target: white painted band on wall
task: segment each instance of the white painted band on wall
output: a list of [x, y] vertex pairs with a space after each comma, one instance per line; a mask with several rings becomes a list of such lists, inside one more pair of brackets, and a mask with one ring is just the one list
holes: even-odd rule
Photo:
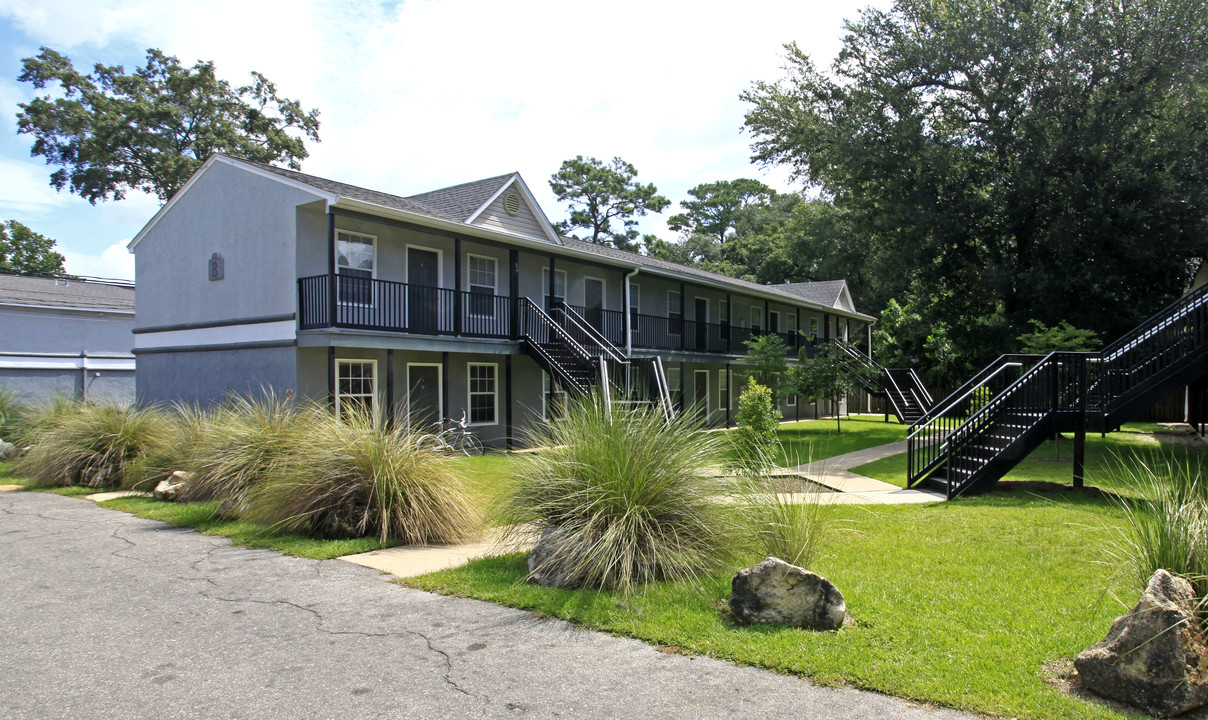
[[134, 356], [122, 357], [71, 357], [31, 354], [25, 355], [7, 354], [0, 357], [0, 369], [41, 370], [86, 370], [102, 372], [132, 372], [136, 369]]
[[296, 322], [292, 320], [274, 322], [230, 325], [195, 329], [141, 333], [135, 335], [135, 349], [140, 350], [190, 346], [225, 345], [241, 343], [274, 342], [292, 340], [296, 337]]

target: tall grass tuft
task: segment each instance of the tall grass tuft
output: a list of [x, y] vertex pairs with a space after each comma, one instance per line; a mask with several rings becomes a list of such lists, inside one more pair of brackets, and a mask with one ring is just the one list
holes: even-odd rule
[[724, 457], [725, 441], [719, 433], [701, 433], [701, 422], [694, 414], [682, 413], [668, 425], [655, 409], [641, 406], [608, 408], [598, 393], [569, 401], [564, 420], [537, 429], [529, 441], [546, 449], [527, 457], [517, 472], [517, 484], [502, 510], [505, 521], [532, 524], [542, 531], [550, 528], [560, 540], [533, 570], [533, 574], [557, 578], [562, 586], [626, 590], [652, 581], [691, 579], [723, 566], [735, 555], [745, 530], [741, 514], [718, 498], [735, 493], [733, 482], [716, 470]]
[[14, 432], [25, 410], [15, 394], [5, 388], [0, 387], [0, 440], [12, 441]]
[[[775, 458], [787, 454], [778, 441], [766, 446], [752, 445], [740, 437], [732, 440], [731, 456], [735, 461], [735, 471], [743, 489], [743, 507], [751, 530], [750, 535], [754, 549], [762, 556], [774, 556], [794, 565], [808, 569], [819, 555], [828, 530], [825, 510], [820, 503], [802, 503], [780, 487]], [[790, 460], [789, 465], [808, 463], [808, 459]]]
[[1208, 597], [1208, 483], [1203, 476], [1202, 458], [1175, 459], [1156, 457], [1146, 460], [1140, 457], [1125, 465], [1123, 484], [1135, 494], [1137, 498], [1121, 498], [1120, 503], [1127, 519], [1124, 539], [1115, 554], [1131, 569], [1142, 588], [1159, 567], [1184, 577], [1192, 583], [1199, 598]]
[[296, 404], [293, 399], [266, 390], [257, 396], [232, 396], [220, 407], [210, 413], [191, 414], [188, 422], [197, 424], [198, 434], [185, 459], [186, 469], [194, 476], [180, 493], [181, 501], [221, 500], [224, 514], [239, 515], [247, 505], [251, 490], [268, 479], [287, 462], [290, 452], [319, 435], [314, 428], [327, 413], [321, 408], [308, 404]]
[[213, 430], [216, 411], [194, 404], [177, 402], [166, 410], [168, 422], [166, 442], [150, 451], [126, 473], [125, 487], [138, 490], [152, 490], [161, 481], [167, 479], [177, 470], [186, 470], [199, 459], [198, 448], [209, 439], [209, 433]]
[[397, 540], [409, 544], [450, 543], [462, 540], [482, 529], [481, 516], [471, 493], [451, 459], [436, 451], [418, 447], [414, 434], [382, 428], [369, 413], [346, 413], [339, 419], [327, 413], [307, 421], [307, 441], [295, 447], [286, 462], [276, 467], [271, 478], [250, 493], [249, 518], [285, 529], [301, 531], [315, 536], [338, 538], [376, 536], [380, 541]]
[[57, 401], [34, 413], [20, 438], [31, 446], [13, 467], [13, 473], [32, 479], [35, 485], [46, 487], [72, 485], [100, 488], [119, 488], [126, 482], [128, 473], [149, 454], [162, 451], [169, 438], [169, 418], [161, 407], [153, 406], [138, 408], [118, 405], [112, 402], [76, 403]]

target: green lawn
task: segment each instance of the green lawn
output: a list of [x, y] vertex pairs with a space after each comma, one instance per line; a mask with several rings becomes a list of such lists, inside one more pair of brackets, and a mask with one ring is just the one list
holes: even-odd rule
[[[1118, 488], [1124, 467], [1137, 454], [1144, 457], [1160, 449], [1165, 456], [1177, 459], [1200, 454], [1181, 445], [1170, 443], [1172, 436], [1169, 430], [1157, 424], [1125, 424], [1120, 431], [1102, 438], [1097, 434], [1087, 434], [1084, 481], [1086, 485], [1104, 488]], [[1043, 481], [1067, 484], [1072, 483], [1072, 466], [1073, 445], [1072, 434], [1055, 441], [1046, 442], [1009, 472], [1004, 479], [1010, 481]], [[854, 468], [854, 472], [902, 487], [906, 485], [907, 457], [904, 453]]]
[[1016, 493], [927, 506], [827, 507], [835, 528], [823, 558], [812, 568], [838, 584], [855, 622], [837, 633], [817, 633], [775, 626], [735, 627], [723, 613], [732, 572], [710, 577], [698, 586], [660, 584], [627, 597], [609, 592], [569, 592], [524, 584], [524, 555], [476, 561], [469, 566], [413, 579], [406, 584], [447, 593], [456, 593], [516, 607], [657, 644], [809, 677], [825, 684], [856, 686], [967, 710], [1030, 718], [1108, 718], [1120, 716], [1102, 707], [1061, 694], [1044, 681], [1044, 665], [1071, 658], [1105, 634], [1113, 619], [1133, 603], [1141, 590], [1104, 560], [1102, 548], [1112, 543], [1122, 518], [1107, 500], [1082, 497], [1047, 499]]
[[837, 430], [835, 419], [814, 420], [783, 424], [778, 428], [778, 436], [783, 448], [780, 458], [782, 465], [791, 466], [828, 458], [855, 451], [904, 440], [908, 426], [900, 424], [895, 421], [887, 422], [867, 416], [842, 419]]

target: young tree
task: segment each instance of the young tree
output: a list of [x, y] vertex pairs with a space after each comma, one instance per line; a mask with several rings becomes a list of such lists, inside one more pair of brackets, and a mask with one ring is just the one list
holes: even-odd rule
[[38, 56], [24, 59], [19, 81], [32, 83], [39, 91], [56, 81], [60, 88], [59, 98], [48, 94], [18, 105], [18, 133], [34, 136], [32, 155], [45, 157], [47, 164], [60, 167], [50, 177], [50, 184], [61, 191], [64, 187], [90, 201], [121, 200], [129, 190], [144, 190], [166, 202], [211, 153], [221, 152], [264, 163], [285, 163], [296, 170], [307, 155], [304, 138], [318, 143], [318, 110], [304, 110], [298, 102], [278, 96], [276, 86], [257, 71], [252, 73], [252, 84], [236, 88], [217, 78], [212, 62], [196, 62], [190, 69], [155, 48], [147, 50], [147, 65], [127, 74], [122, 66], [95, 65], [92, 74], [81, 74], [64, 55], [43, 46]]
[[958, 3], [929, 0], [897, 0], [889, 10], [868, 9], [848, 25], [843, 49], [830, 71], [818, 70], [802, 50], [789, 45], [787, 75], [778, 83], [758, 83], [743, 96], [751, 105], [746, 117], [757, 161], [786, 164], [835, 203], [867, 248], [865, 261], [884, 286], [872, 308], [913, 292], [928, 325], [945, 324], [960, 353], [980, 362], [1001, 352], [1036, 319], [1051, 326], [1063, 320], [1106, 337], [1118, 336], [1185, 288], [1189, 258], [1208, 256], [1208, 134], [1196, 129], [1208, 127], [1208, 5], [1200, 0], [1136, 0], [1128, 3], [1087, 0], [968, 0]]
[[636, 217], [641, 217], [650, 212], [661, 213], [671, 202], [659, 194], [654, 184], [643, 185], [636, 180], [637, 172], [633, 165], [616, 156], [608, 165], [593, 157], [577, 156], [563, 162], [558, 172], [551, 176], [549, 184], [558, 200], [569, 204], [570, 214], [568, 220], [556, 224], [560, 232], [568, 233], [575, 228], [584, 228], [589, 234], [587, 241], [598, 244], [610, 244], [621, 249], [636, 249], [635, 241], [639, 236]]
[[824, 344], [818, 348], [814, 356], [810, 357], [805, 349], [801, 351], [797, 367], [793, 367], [791, 380], [798, 394], [813, 401], [830, 400], [835, 415], [837, 432], [841, 432], [841, 415], [838, 409], [842, 399], [864, 385], [870, 378], [872, 371], [854, 362], [835, 344]]
[[64, 274], [64, 256], [54, 250], [55, 241], [31, 230], [30, 228], [14, 220], [0, 223], [0, 270], [25, 274], [46, 274], [59, 276]]
[[779, 335], [768, 334], [750, 338], [744, 342], [749, 352], [743, 361], [750, 368], [745, 374], [753, 381], [770, 389], [775, 406], [779, 407], [788, 378], [787, 347]]

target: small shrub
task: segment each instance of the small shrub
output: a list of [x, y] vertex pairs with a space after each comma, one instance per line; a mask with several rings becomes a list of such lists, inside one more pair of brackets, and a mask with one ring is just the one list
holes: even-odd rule
[[737, 452], [746, 458], [762, 458], [768, 462], [774, 457], [777, 444], [777, 430], [781, 415], [780, 411], [774, 407], [770, 388], [751, 380], [740, 396], [736, 416], [738, 427], [736, 435]]
[[169, 437], [169, 420], [162, 408], [155, 406], [136, 408], [107, 403], [74, 404], [57, 402], [35, 414], [22, 439], [32, 442], [32, 446], [13, 467], [13, 473], [30, 478], [36, 486], [47, 487], [73, 485], [97, 488], [111, 488], [123, 486], [131, 469], [150, 453], [161, 452]]
[[340, 420], [327, 413], [306, 423], [307, 437], [271, 470], [269, 478], [251, 490], [248, 516], [254, 520], [320, 537], [341, 538], [374, 536], [383, 543], [393, 539], [412, 544], [449, 543], [464, 539], [481, 528], [481, 518], [468, 489], [451, 458], [432, 450], [418, 447], [415, 436], [404, 431], [383, 429], [368, 413], [347, 413]]
[[1126, 466], [1124, 483], [1138, 498], [1121, 498], [1120, 503], [1127, 520], [1122, 541], [1114, 554], [1133, 572], [1137, 581], [1143, 588], [1157, 568], [1161, 568], [1190, 580], [1200, 598], [1208, 596], [1208, 483], [1202, 475], [1202, 461], [1198, 459], [1175, 460], [1155, 458], [1148, 461], [1138, 457], [1132, 464]]
[[626, 590], [651, 581], [691, 579], [724, 565], [739, 547], [744, 527], [739, 513], [718, 499], [735, 491], [732, 482], [717, 472], [708, 472], [720, 463], [725, 444], [721, 434], [701, 432], [701, 420], [683, 412], [668, 425], [655, 409], [640, 406], [607, 408], [599, 393], [569, 401], [564, 420], [537, 429], [530, 440], [546, 450], [526, 457], [517, 473], [516, 485], [502, 512], [505, 522], [534, 524], [538, 530], [555, 529], [562, 540], [533, 573], [559, 577], [563, 586]]

